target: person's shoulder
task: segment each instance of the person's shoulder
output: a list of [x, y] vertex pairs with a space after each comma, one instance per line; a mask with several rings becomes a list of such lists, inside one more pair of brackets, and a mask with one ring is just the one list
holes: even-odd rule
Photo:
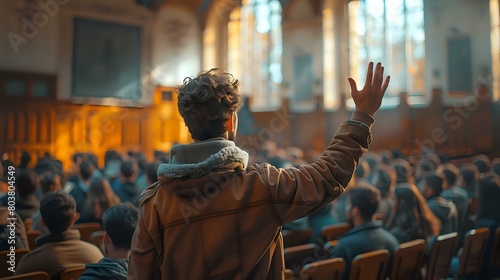
[[149, 186], [144, 190], [140, 193], [139, 198], [139, 205], [141, 206], [148, 200], [154, 196], [158, 191], [162, 185], [159, 180]]

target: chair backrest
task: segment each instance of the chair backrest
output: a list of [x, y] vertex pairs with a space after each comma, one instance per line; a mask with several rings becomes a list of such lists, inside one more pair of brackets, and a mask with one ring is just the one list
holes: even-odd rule
[[35, 240], [37, 238], [41, 235], [41, 232], [36, 230], [30, 230], [26, 232], [27, 240], [28, 238], [29, 248], [30, 250], [34, 250], [37, 246]]
[[399, 248], [394, 254], [392, 260], [391, 268], [390, 279], [411, 279], [415, 280], [420, 279], [420, 271], [422, 266], [425, 253], [426, 249], [426, 241], [423, 239], [419, 239], [400, 244]]
[[446, 278], [449, 276], [450, 270], [451, 260], [454, 255], [459, 238], [458, 234], [455, 232], [451, 233], [442, 235], [432, 238], [431, 247], [427, 264], [426, 280]]
[[295, 231], [287, 230], [287, 231], [283, 233], [283, 243], [285, 248], [290, 247], [302, 245], [310, 243], [312, 235], [312, 228], [311, 230], [310, 228], [303, 231]]
[[95, 223], [88, 223], [76, 224], [72, 227], [75, 229], [77, 229], [80, 231], [81, 239], [81, 240], [89, 242], [91, 242], [90, 237], [93, 232], [102, 230], [102, 228], [101, 224], [97, 223], [93, 222]]
[[101, 246], [105, 232], [106, 231], [96, 231], [92, 233], [90, 237], [90, 243], [91, 243], [95, 245], [100, 248], [101, 248]]
[[85, 266], [78, 266], [74, 267], [68, 268], [61, 272], [59, 278], [61, 280], [76, 280], [82, 275], [85, 270]]
[[305, 265], [300, 272], [300, 280], [321, 280], [325, 279], [334, 280], [341, 280], [342, 278], [345, 267], [345, 261], [341, 258], [334, 258], [330, 259], [318, 261]]
[[36, 271], [38, 272], [33, 272], [21, 274], [13, 276], [5, 277], [1, 279], [5, 280], [50, 280], [50, 276], [45, 272], [41, 271]]
[[26, 232], [27, 231], [31, 230], [32, 218], [27, 218], [23, 221], [25, 228]]
[[[5, 277], [10, 276], [14, 273], [9, 270], [8, 269], [9, 265], [9, 261], [11, 261], [11, 256], [9, 255], [13, 255], [11, 251], [9, 250], [3, 250], [5, 251], [0, 251], [0, 262], [2, 269], [0, 269], [0, 277]], [[15, 263], [19, 265], [19, 261], [31, 250], [25, 249], [16, 249], [14, 252]]]
[[341, 236], [346, 233], [352, 228], [351, 224], [344, 222], [345, 223], [341, 223], [325, 226], [323, 227], [320, 233], [320, 235], [323, 241], [327, 242], [329, 241], [338, 239]]
[[496, 231], [495, 235], [495, 239], [493, 243], [492, 254], [490, 258], [490, 267], [500, 267], [500, 228], [497, 228]]
[[295, 274], [293, 270], [289, 269], [285, 269], [284, 274], [285, 280], [294, 280], [295, 278]]
[[459, 279], [463, 276], [468, 275], [475, 273], [476, 279], [479, 274], [480, 270], [482, 266], [482, 260], [488, 241], [490, 232], [489, 228], [477, 228], [469, 231], [466, 235], [464, 241], [462, 253], [460, 257], [460, 262], [457, 275]]
[[349, 280], [364, 280], [366, 279], [383, 280], [386, 278], [386, 272], [389, 261], [390, 255], [388, 250], [382, 249], [358, 255], [352, 260], [351, 267], [349, 274]]
[[307, 244], [305, 245], [295, 246], [284, 249], [285, 268], [293, 269], [294, 273], [298, 274], [303, 266], [309, 263], [316, 261], [322, 253], [320, 246], [316, 244]]

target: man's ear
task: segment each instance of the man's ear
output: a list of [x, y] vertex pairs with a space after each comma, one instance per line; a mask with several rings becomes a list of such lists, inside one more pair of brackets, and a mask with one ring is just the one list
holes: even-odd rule
[[227, 122], [226, 129], [226, 131], [231, 132], [234, 130], [234, 119], [235, 113], [232, 113]]
[[72, 224], [71, 222], [72, 226], [80, 217], [80, 213], [76, 212], [73, 214]]
[[103, 238], [103, 242], [104, 244], [108, 244], [111, 243], [111, 240], [108, 234], [106, 233], [108, 232], [104, 232]]

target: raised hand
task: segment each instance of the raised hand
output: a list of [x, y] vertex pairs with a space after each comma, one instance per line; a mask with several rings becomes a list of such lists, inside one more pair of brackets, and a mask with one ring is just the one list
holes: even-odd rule
[[389, 84], [390, 78], [388, 75], [384, 82], [384, 68], [379, 61], [376, 66], [375, 70], [375, 74], [373, 70], [373, 62], [370, 62], [368, 67], [366, 81], [364, 87], [360, 90], [357, 89], [356, 82], [351, 78], [348, 79], [351, 89], [351, 95], [353, 99], [356, 106], [356, 110], [373, 116], [381, 106], [382, 99]]

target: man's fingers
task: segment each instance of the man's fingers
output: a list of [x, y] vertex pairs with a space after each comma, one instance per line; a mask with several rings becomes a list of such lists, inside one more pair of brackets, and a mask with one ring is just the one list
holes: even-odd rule
[[366, 81], [364, 87], [365, 88], [370, 87], [372, 83], [373, 73], [373, 62], [370, 62], [368, 68], [367, 72]]
[[390, 81], [390, 76], [387, 76], [383, 85], [382, 86], [382, 95], [383, 97], [385, 93]]
[[354, 99], [358, 94], [358, 92], [356, 82], [351, 78], [349, 78], [348, 81], [350, 85], [351, 89], [351, 95]]
[[383, 80], [383, 76], [384, 68], [381, 64], [382, 63], [378, 63], [376, 69], [375, 75], [375, 79], [373, 82], [373, 89], [376, 93], [379, 89], [380, 90]]

